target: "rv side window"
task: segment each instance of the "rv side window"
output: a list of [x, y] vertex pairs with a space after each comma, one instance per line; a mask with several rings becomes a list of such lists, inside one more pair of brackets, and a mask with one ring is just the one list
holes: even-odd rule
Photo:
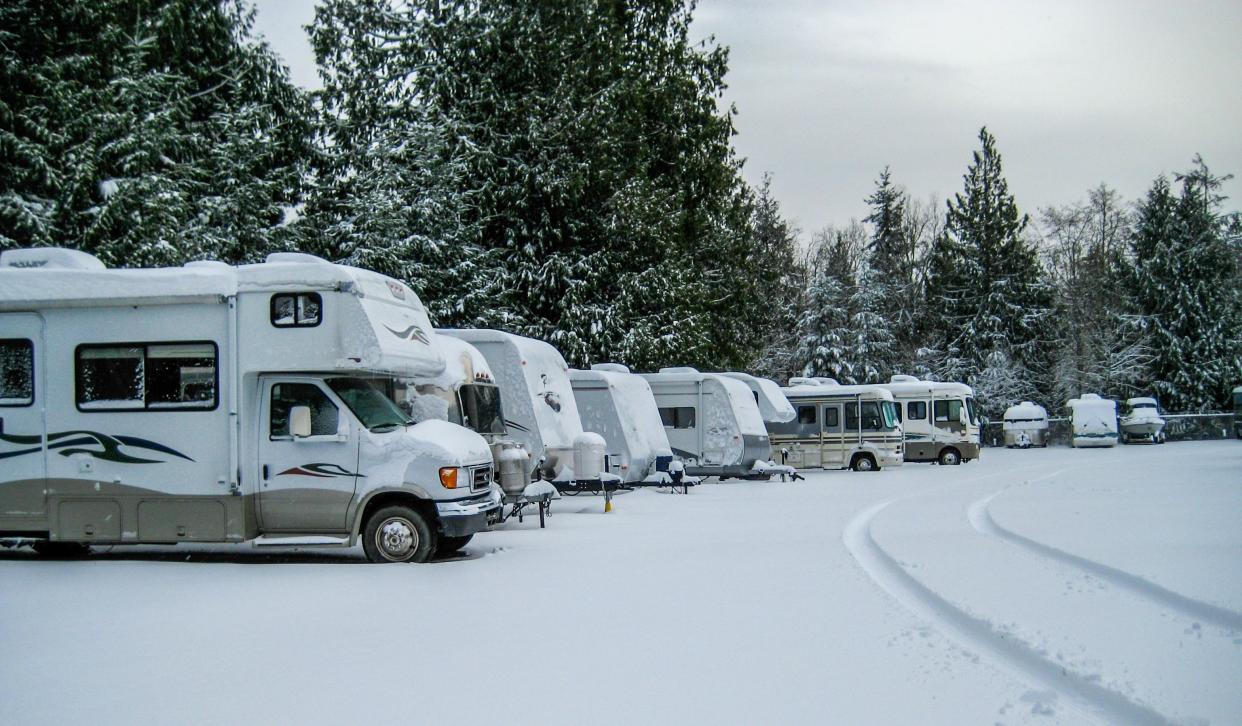
[[903, 419], [903, 415], [902, 408], [900, 404], [896, 404], [892, 406], [892, 411], [895, 417], [897, 423], [901, 423]]
[[906, 407], [906, 418], [911, 421], [927, 421], [927, 403], [924, 401], [909, 401]]
[[317, 385], [302, 383], [280, 383], [272, 386], [271, 395], [269, 434], [270, 439], [289, 438], [289, 417], [291, 408], [299, 405], [309, 407], [311, 414], [311, 436], [334, 435], [338, 432], [339, 413], [336, 406]]
[[934, 401], [934, 416], [937, 423], [943, 422], [956, 423], [960, 420], [962, 404], [962, 401], [957, 399], [941, 400]]
[[217, 352], [214, 342], [180, 343], [105, 345], [79, 346], [76, 353], [76, 398], [78, 409], [86, 411], [151, 410], [213, 410], [217, 403]]
[[799, 424], [813, 424], [817, 423], [816, 408], [815, 406], [798, 406], [798, 420]]
[[321, 318], [321, 296], [317, 293], [299, 293], [295, 294], [274, 294], [271, 299], [271, 324], [276, 327], [313, 327], [319, 325]]
[[[861, 429], [866, 430], [879, 430], [881, 426], [880, 410], [875, 401], [862, 402]], [[859, 403], [846, 403], [845, 408], [845, 415], [846, 429], [852, 431], [859, 429]]]
[[825, 429], [838, 429], [840, 424], [840, 410], [838, 406], [832, 406], [824, 408], [824, 413]]
[[695, 409], [692, 407], [663, 407], [659, 409], [662, 422], [665, 428], [684, 429], [695, 428]]
[[33, 349], [32, 342], [26, 339], [0, 340], [0, 406], [8, 407], [27, 406], [32, 405], [34, 398]]

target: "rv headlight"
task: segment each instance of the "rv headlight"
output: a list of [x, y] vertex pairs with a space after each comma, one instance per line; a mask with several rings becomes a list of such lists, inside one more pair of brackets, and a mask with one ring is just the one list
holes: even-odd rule
[[456, 489], [458, 485], [458, 468], [454, 467], [443, 467], [439, 469], [439, 478], [443, 487], [449, 489]]

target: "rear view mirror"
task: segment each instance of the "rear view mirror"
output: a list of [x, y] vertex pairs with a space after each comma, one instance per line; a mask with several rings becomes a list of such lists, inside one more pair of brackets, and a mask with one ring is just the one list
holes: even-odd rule
[[295, 439], [309, 437], [312, 431], [311, 422], [311, 414], [309, 406], [300, 405], [291, 407], [289, 417], [289, 429], [291, 434]]

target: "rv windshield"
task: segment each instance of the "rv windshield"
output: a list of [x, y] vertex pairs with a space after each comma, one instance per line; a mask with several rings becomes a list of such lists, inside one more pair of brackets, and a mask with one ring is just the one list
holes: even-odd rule
[[889, 401], [882, 401], [881, 408], [883, 416], [884, 430], [891, 430], [895, 429], [900, 419], [899, 408], [895, 402]]
[[965, 399], [968, 412], [968, 416], [971, 424], [977, 426], [979, 425], [979, 421], [974, 398], [969, 396]]
[[501, 405], [500, 390], [496, 385], [476, 384], [465, 384], [460, 387], [459, 393], [464, 421], [463, 425], [481, 434], [504, 434], [506, 430]]
[[367, 380], [354, 378], [331, 378], [326, 380], [330, 388], [337, 394], [364, 426], [370, 431], [379, 432], [410, 424], [412, 420], [373, 384]]

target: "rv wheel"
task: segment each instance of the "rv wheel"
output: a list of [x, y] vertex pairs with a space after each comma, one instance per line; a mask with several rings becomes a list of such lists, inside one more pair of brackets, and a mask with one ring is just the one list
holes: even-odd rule
[[851, 468], [855, 471], [863, 472], [876, 471], [878, 468], [874, 460], [870, 455], [862, 454], [858, 454], [853, 459], [851, 463]]
[[940, 454], [938, 460], [941, 465], [959, 465], [961, 462], [961, 457], [959, 452], [953, 448], [945, 448]]
[[364, 550], [369, 561], [375, 563], [398, 562], [426, 562], [436, 550], [435, 535], [422, 515], [409, 507], [398, 505], [382, 508], [371, 515], [367, 522], [363, 540]]
[[463, 548], [473, 538], [473, 534], [469, 535], [455, 537], [441, 536], [437, 547], [437, 552], [445, 554], [455, 552]]

